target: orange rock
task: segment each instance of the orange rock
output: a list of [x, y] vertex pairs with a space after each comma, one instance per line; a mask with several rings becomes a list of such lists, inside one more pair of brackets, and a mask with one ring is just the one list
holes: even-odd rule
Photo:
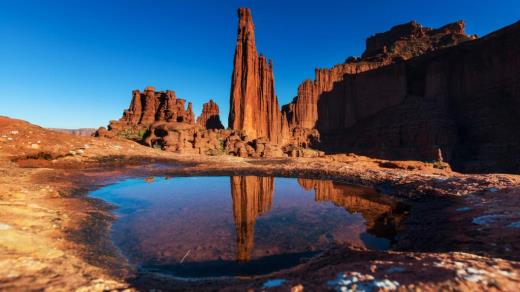
[[231, 129], [243, 131], [250, 138], [267, 137], [271, 142], [276, 144], [282, 142], [282, 117], [279, 106], [274, 87], [274, 79], [272, 62], [261, 55], [259, 57], [256, 48], [254, 30], [254, 25], [252, 18], [251, 11], [245, 7], [238, 10], [239, 22], [238, 35], [234, 59], [234, 66], [232, 78], [229, 123]]

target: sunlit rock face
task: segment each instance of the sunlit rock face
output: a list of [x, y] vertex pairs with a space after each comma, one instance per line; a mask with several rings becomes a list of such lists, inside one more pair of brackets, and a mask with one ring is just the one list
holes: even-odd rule
[[153, 124], [157, 122], [178, 122], [193, 125], [195, 122], [195, 116], [193, 112], [191, 101], [186, 107], [186, 100], [177, 98], [175, 92], [170, 90], [164, 91], [156, 91], [154, 86], [150, 86], [145, 88], [144, 92], [137, 90], [132, 91], [132, 99], [129, 108], [124, 111], [122, 116], [119, 120], [110, 122], [108, 129], [100, 128], [96, 133], [97, 136], [103, 136], [110, 137], [118, 135], [129, 139], [140, 140], [145, 132]]
[[280, 109], [274, 87], [274, 78], [272, 61], [267, 59], [262, 55], [259, 56], [256, 48], [254, 26], [250, 9], [244, 8], [238, 10], [239, 23], [238, 21], [238, 34], [234, 58], [231, 88], [230, 102], [229, 125], [231, 129], [242, 131], [251, 138], [265, 137], [272, 143], [277, 144], [282, 142], [282, 121]]
[[145, 89], [143, 93], [138, 90], [134, 90], [132, 93], [132, 101], [128, 110], [124, 112], [120, 122], [135, 125], [150, 125], [155, 122], [160, 121], [169, 121], [182, 122], [192, 124], [195, 122], [191, 102], [185, 109], [185, 100], [177, 98], [174, 91], [155, 91], [155, 88], [150, 86]]

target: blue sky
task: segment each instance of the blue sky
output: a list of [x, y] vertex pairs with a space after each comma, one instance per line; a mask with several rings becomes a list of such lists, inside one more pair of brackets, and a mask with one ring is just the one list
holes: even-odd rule
[[112, 119], [118, 119], [129, 104], [132, 90], [152, 85], [161, 90], [171, 89], [176, 91], [178, 96], [193, 102], [195, 113], [199, 114], [203, 103], [212, 98], [220, 105], [223, 122], [227, 124], [231, 75], [237, 23], [236, 9], [243, 6], [252, 8], [256, 29], [257, 49], [273, 60], [276, 89], [280, 104], [285, 104], [295, 96], [298, 84], [314, 76], [314, 68], [331, 66], [344, 61], [349, 56], [362, 54], [366, 36], [387, 30], [393, 25], [415, 20], [426, 26], [436, 27], [461, 19], [466, 20], [466, 32], [481, 36], [520, 20], [520, 1], [513, 0], [497, 1], [486, 0], [472, 1], [337, 1], [225, 0], [190, 1], [80, 0], [0, 0], [0, 114], [23, 119], [47, 127], [77, 128], [102, 126]]

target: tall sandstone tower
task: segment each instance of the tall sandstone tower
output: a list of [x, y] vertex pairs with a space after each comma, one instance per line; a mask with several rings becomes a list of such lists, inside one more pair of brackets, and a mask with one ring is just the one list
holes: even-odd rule
[[237, 41], [234, 59], [234, 65], [231, 88], [230, 101], [229, 128], [236, 130], [241, 130], [252, 139], [261, 137], [265, 137], [271, 142], [277, 144], [282, 143], [282, 117], [274, 87], [274, 81], [272, 61], [267, 59], [262, 55], [259, 56], [256, 47], [254, 31], [254, 25], [250, 9], [244, 8], [238, 9], [239, 24]]

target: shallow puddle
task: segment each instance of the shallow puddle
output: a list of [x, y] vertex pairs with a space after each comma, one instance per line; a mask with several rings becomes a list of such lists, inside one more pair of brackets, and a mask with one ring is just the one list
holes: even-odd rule
[[226, 177], [186, 177], [142, 179], [128, 179], [92, 192], [91, 196], [102, 199], [118, 206], [116, 212], [118, 219], [113, 223], [111, 236], [114, 243], [129, 260], [133, 264], [144, 270], [160, 272], [176, 276], [193, 278], [227, 276], [243, 276], [264, 274], [291, 267], [337, 244], [348, 243], [373, 249], [388, 249], [395, 235], [398, 224], [404, 219], [406, 207], [387, 196], [379, 194], [373, 189], [321, 180], [244, 176]]

